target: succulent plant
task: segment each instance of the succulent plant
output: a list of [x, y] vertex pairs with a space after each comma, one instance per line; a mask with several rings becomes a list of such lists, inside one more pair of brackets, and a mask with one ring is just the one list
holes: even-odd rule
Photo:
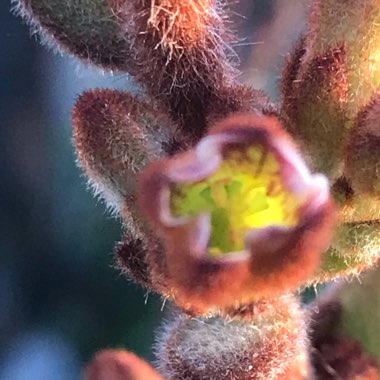
[[100, 194], [113, 212], [123, 218], [124, 235], [114, 252], [120, 269], [140, 285], [161, 295], [176, 305], [157, 339], [157, 370], [127, 351], [102, 351], [88, 365], [85, 376], [89, 380], [165, 379], [169, 380], [266, 379], [379, 379], [380, 337], [376, 315], [371, 322], [365, 314], [379, 303], [376, 291], [377, 270], [364, 275], [364, 286], [349, 284], [329, 291], [307, 307], [301, 305], [297, 291], [307, 286], [355, 276], [376, 267], [380, 254], [380, 60], [380, 2], [375, 0], [312, 0], [308, 28], [286, 59], [281, 81], [282, 101], [277, 106], [262, 92], [238, 82], [238, 70], [230, 55], [235, 37], [228, 27], [228, 2], [217, 0], [12, 0], [17, 13], [23, 17], [48, 45], [78, 57], [88, 64], [131, 75], [141, 88], [141, 96], [114, 90], [91, 90], [80, 96], [73, 110], [74, 140], [79, 164], [96, 194]]

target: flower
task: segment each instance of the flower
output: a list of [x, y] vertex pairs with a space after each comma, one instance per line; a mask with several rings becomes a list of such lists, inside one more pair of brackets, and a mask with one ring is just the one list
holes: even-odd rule
[[248, 115], [234, 115], [221, 122], [192, 149], [171, 158], [154, 162], [142, 173], [139, 183], [139, 200], [142, 211], [165, 246], [165, 262], [177, 303], [183, 306], [193, 304], [201, 310], [218, 309], [277, 295], [285, 291], [294, 289], [307, 279], [319, 265], [321, 256], [330, 243], [334, 221], [334, 208], [330, 198], [328, 181], [323, 175], [310, 173], [292, 141], [275, 117]]

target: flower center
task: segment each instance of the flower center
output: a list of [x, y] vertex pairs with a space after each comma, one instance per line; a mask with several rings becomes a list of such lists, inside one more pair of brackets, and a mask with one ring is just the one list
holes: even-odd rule
[[264, 150], [262, 146], [256, 145], [243, 150], [232, 149], [227, 152], [222, 163], [216, 171], [208, 177], [199, 182], [176, 184], [171, 188], [171, 210], [176, 217], [191, 217], [206, 213], [210, 214], [211, 220], [211, 234], [209, 244], [209, 254], [216, 257], [224, 253], [243, 251], [245, 247], [245, 238], [250, 229], [267, 227], [271, 225], [293, 226], [298, 223], [298, 211], [302, 200], [290, 192], [283, 183], [280, 173], [280, 165], [274, 154]]

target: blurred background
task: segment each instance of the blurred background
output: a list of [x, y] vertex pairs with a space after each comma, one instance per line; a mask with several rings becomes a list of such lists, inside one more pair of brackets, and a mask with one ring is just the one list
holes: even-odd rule
[[[133, 83], [126, 75], [113, 76], [85, 67], [72, 58], [58, 56], [39, 45], [22, 22], [11, 14], [9, 0], [0, 3], [0, 203], [0, 380], [66, 380], [79, 379], [84, 364], [99, 349], [109, 347], [124, 347], [152, 361], [154, 333], [165, 313], [161, 300], [153, 294], [147, 294], [113, 268], [112, 248], [120, 237], [120, 224], [107, 213], [103, 204], [93, 198], [76, 164], [71, 138], [70, 110], [77, 96], [87, 88], [104, 87], [133, 88]], [[276, 97], [280, 68], [285, 54], [304, 25], [304, 13], [308, 1], [296, 0], [248, 0], [239, 2], [231, 1], [233, 24], [240, 37], [235, 49], [241, 61], [242, 81], [264, 89]]]

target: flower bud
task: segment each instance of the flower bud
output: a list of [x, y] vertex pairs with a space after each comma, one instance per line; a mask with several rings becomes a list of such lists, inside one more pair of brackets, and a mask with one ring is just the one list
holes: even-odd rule
[[79, 98], [73, 110], [74, 140], [80, 166], [88, 178], [96, 193], [100, 193], [110, 207], [121, 213], [127, 201], [133, 207], [133, 197], [135, 192], [136, 175], [152, 160], [166, 155], [165, 150], [170, 141], [170, 128], [171, 122], [156, 109], [145, 104], [134, 96], [125, 92], [110, 90], [93, 90], [85, 93]]
[[147, 363], [132, 353], [121, 350], [106, 350], [98, 353], [93, 360], [87, 367], [85, 374], [85, 380], [163, 380], [163, 378]]

